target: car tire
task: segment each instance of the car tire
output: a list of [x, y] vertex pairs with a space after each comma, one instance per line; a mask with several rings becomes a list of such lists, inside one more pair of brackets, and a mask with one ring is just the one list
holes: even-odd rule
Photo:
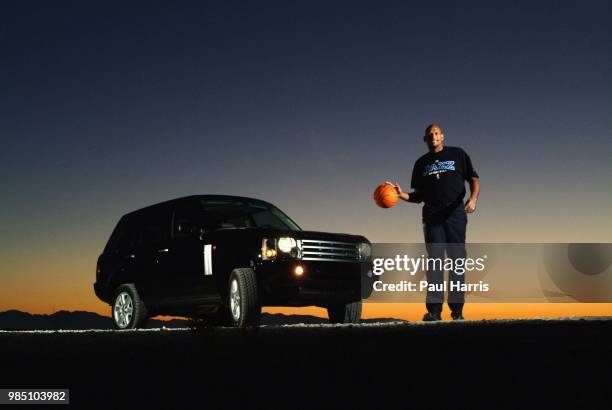
[[138, 292], [134, 284], [123, 284], [117, 288], [114, 294], [113, 303], [111, 307], [111, 315], [115, 329], [121, 330], [141, 328], [145, 326], [149, 317], [146, 306], [140, 297]]
[[330, 322], [335, 323], [359, 323], [361, 319], [362, 307], [362, 301], [355, 302], [344, 304], [336, 304], [328, 305], [327, 309]]
[[233, 270], [229, 277], [228, 290], [228, 303], [231, 322], [235, 327], [242, 328], [250, 326], [258, 326], [261, 318], [261, 306], [260, 304], [256, 276], [253, 270], [249, 268], [240, 268]]

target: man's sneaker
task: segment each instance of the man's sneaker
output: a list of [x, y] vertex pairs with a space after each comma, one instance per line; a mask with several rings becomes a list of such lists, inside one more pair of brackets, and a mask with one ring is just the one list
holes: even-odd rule
[[452, 320], [464, 320], [464, 318], [460, 312], [451, 312], [451, 316]]
[[441, 314], [439, 313], [435, 313], [429, 312], [425, 314], [423, 318], [423, 321], [429, 322], [430, 321], [440, 321], [441, 319]]

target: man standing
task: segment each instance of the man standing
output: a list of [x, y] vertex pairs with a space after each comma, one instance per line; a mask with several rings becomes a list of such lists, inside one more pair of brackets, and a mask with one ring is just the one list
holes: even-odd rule
[[[480, 188], [479, 177], [472, 165], [470, 157], [461, 148], [444, 146], [444, 135], [439, 125], [433, 124], [427, 127], [423, 138], [429, 152], [419, 158], [414, 165], [411, 182], [412, 192], [404, 192], [399, 185], [393, 184], [400, 198], [408, 202], [418, 203], [424, 202], [422, 215], [425, 240], [429, 257], [444, 259], [444, 251], [451, 259], [466, 258], [465, 243], [467, 219], [467, 214], [475, 211]], [[441, 320], [442, 307], [444, 302], [444, 291], [428, 291], [426, 298], [426, 312], [423, 321], [434, 321]], [[464, 291], [450, 289], [447, 300], [453, 320], [463, 320]], [[444, 271], [435, 267], [427, 271], [428, 284], [443, 284]], [[464, 276], [451, 271], [449, 275], [449, 281], [464, 283]], [[470, 186], [470, 196], [464, 205], [463, 201], [466, 193], [465, 184], [466, 180]]]

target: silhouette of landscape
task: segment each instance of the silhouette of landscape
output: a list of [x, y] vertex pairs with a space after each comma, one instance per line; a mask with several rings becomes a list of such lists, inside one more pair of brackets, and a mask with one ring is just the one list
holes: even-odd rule
[[[52, 314], [33, 314], [16, 310], [0, 311], [0, 330], [13, 331], [36, 330], [76, 330], [99, 329], [108, 330], [113, 329], [111, 318], [96, 313], [81, 311], [59, 311]], [[262, 313], [261, 325], [312, 324], [328, 323], [327, 319], [309, 315], [291, 315]], [[183, 328], [193, 326], [194, 322], [188, 319], [177, 319], [163, 320], [152, 318], [147, 323], [147, 328]], [[364, 319], [363, 323], [382, 322], [391, 322], [402, 321], [401, 319], [385, 318], [378, 318], [374, 319]]]

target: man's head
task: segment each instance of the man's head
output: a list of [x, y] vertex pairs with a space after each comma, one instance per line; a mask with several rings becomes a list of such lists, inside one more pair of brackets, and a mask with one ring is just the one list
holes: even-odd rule
[[437, 151], [441, 150], [443, 146], [444, 136], [440, 127], [435, 124], [431, 124], [426, 128], [424, 137], [422, 138], [427, 145], [430, 151]]

